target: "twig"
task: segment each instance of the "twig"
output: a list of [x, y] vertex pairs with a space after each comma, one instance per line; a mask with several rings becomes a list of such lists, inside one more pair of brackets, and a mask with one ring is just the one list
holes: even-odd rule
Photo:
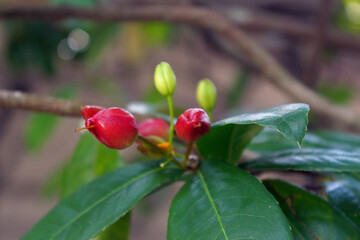
[[76, 117], [81, 116], [81, 104], [77, 102], [68, 100], [60, 99], [52, 97], [47, 96], [43, 96], [32, 94], [28, 94], [17, 91], [12, 91], [0, 90], [0, 108], [13, 109], [18, 109], [34, 111], [52, 114], [65, 116], [69, 116]]
[[[245, 30], [252, 31], [269, 31], [267, 30], [278, 32], [286, 36], [297, 40], [312, 41], [317, 37], [317, 33], [313, 31], [313, 27], [292, 17], [287, 17], [276, 15], [263, 11], [247, 9], [227, 9], [223, 11], [235, 24]], [[351, 50], [360, 51], [360, 37], [334, 28], [329, 28], [326, 35], [324, 35], [324, 44], [331, 47]]]
[[294, 100], [309, 103], [312, 109], [333, 119], [344, 124], [354, 126], [360, 129], [360, 116], [352, 111], [343, 107], [333, 104], [309, 89], [292, 76], [272, 57], [263, 49], [259, 46], [234, 24], [221, 15], [211, 10], [195, 7], [165, 6], [139, 6], [135, 7], [124, 7], [119, 9], [113, 8], [89, 9], [83, 9], [67, 7], [45, 8], [26, 8], [0, 9], [0, 19], [46, 20], [51, 21], [61, 20], [73, 18], [100, 21], [162, 21], [185, 24], [199, 27], [211, 30], [219, 34], [239, 48], [270, 81], [291, 96]]
[[321, 0], [318, 19], [314, 29], [315, 36], [310, 57], [305, 70], [303, 79], [303, 83], [312, 88], [316, 86], [317, 79], [319, 76], [321, 65], [321, 56], [324, 44], [324, 40], [326, 35], [327, 29], [327, 24], [330, 14], [331, 0]]

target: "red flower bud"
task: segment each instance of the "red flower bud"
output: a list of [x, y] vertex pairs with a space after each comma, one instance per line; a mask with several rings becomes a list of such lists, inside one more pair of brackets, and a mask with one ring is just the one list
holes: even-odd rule
[[113, 107], [99, 111], [94, 115], [86, 120], [85, 125], [86, 127], [81, 129], [88, 129], [90, 133], [94, 135], [96, 139], [105, 145], [110, 148], [121, 149], [127, 148], [128, 146], [132, 145], [136, 138], [138, 133], [138, 129], [136, 121], [132, 114], [125, 110], [120, 108]]
[[161, 119], [147, 119], [139, 124], [139, 134], [145, 137], [151, 136], [155, 136], [159, 137], [163, 139], [167, 139], [169, 134], [169, 124], [165, 121]]
[[104, 108], [97, 106], [84, 106], [83, 108], [82, 106], [81, 113], [83, 117], [85, 121], [86, 120], [92, 117], [97, 113], [102, 110], [104, 110]]
[[201, 136], [209, 132], [211, 124], [210, 120], [206, 112], [199, 108], [192, 108], [187, 110], [182, 114], [181, 114], [176, 123], [175, 128], [176, 133], [178, 137], [182, 140], [186, 142], [194, 142], [198, 140]]

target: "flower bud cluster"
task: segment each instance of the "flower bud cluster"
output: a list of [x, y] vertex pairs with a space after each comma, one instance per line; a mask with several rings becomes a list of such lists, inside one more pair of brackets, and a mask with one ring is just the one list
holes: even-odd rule
[[[172, 144], [172, 139], [174, 130], [178, 138], [188, 144], [188, 150], [183, 163], [186, 163], [191, 150], [192, 144], [210, 131], [211, 121], [207, 113], [207, 111], [210, 115], [216, 103], [216, 89], [213, 83], [209, 79], [204, 79], [198, 83], [196, 94], [200, 106], [205, 109], [197, 108], [191, 108], [183, 112], [178, 118], [176, 122], [175, 129], [172, 120], [170, 120], [170, 125], [164, 120], [155, 118], [145, 120], [138, 125], [133, 115], [124, 109], [116, 107], [109, 108], [105, 108], [97, 106], [83, 106], [81, 113], [85, 121], [85, 127], [77, 130], [87, 129], [98, 141], [110, 148], [121, 149], [127, 148], [136, 141], [139, 149], [143, 154], [156, 158], [161, 158], [165, 155], [169, 158], [174, 152]], [[176, 78], [171, 66], [167, 63], [163, 62], [156, 66], [154, 77], [154, 81], [157, 91], [168, 98], [171, 119], [174, 117], [171, 97], [175, 91], [176, 85]], [[183, 167], [184, 164], [178, 164]]]

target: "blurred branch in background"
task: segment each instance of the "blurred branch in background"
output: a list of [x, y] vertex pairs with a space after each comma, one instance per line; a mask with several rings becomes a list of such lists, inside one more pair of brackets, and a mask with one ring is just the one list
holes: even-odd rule
[[302, 81], [304, 84], [312, 88], [316, 87], [316, 83], [319, 77], [321, 66], [321, 60], [322, 52], [324, 48], [324, 42], [327, 30], [327, 27], [330, 15], [331, 5], [331, 0], [321, 0], [321, 4], [319, 8], [319, 12], [317, 21], [315, 25], [314, 32], [315, 36], [308, 63], [307, 64]]
[[[63, 20], [72, 18], [99, 21], [109, 21], [113, 22], [120, 21], [162, 21], [185, 24], [207, 29], [217, 33], [236, 46], [240, 52], [246, 56], [267, 78], [271, 82], [278, 87], [283, 90], [296, 101], [301, 101], [309, 104], [314, 111], [332, 118], [336, 121], [360, 129], [360, 115], [351, 110], [338, 105], [334, 105], [308, 88], [290, 74], [271, 56], [245, 33], [235, 24], [222, 15], [214, 11], [208, 9], [196, 7], [166, 6], [138, 6], [134, 7], [110, 8], [104, 7], [100, 9], [84, 9], [67, 7], [47, 8], [24, 8], [0, 9], [0, 19], [44, 20], [53, 21]], [[6, 98], [0, 98], [6, 101]]]
[[43, 96], [32, 94], [28, 94], [17, 91], [12, 91], [0, 90], [0, 108], [11, 109], [20, 109], [40, 112], [58, 115], [65, 116], [69, 116], [76, 117], [81, 116], [81, 105], [79, 102], [61, 99], [48, 96]]
[[[244, 30], [255, 31], [275, 31], [295, 39], [307, 41], [313, 41], [317, 38], [318, 32], [314, 31], [314, 27], [291, 17], [280, 16], [259, 10], [243, 9], [226, 9], [228, 10], [221, 11], [228, 16], [235, 23]], [[360, 51], [360, 37], [353, 34], [346, 33], [346, 32], [329, 27], [323, 37], [324, 45], [337, 48]]]

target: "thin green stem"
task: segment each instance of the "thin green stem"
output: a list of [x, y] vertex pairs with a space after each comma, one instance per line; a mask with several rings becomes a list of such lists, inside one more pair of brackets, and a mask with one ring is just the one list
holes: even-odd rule
[[182, 163], [183, 168], [187, 169], [185, 168], [187, 168], [187, 164], [189, 159], [189, 156], [192, 150], [193, 144], [193, 142], [189, 142], [191, 143], [188, 143], [186, 154], [185, 153], [184, 159]]
[[172, 158], [168, 158], [166, 161], [160, 164], [160, 168], [161, 166], [162, 168], [166, 166], [171, 162], [174, 160]]
[[161, 166], [165, 166], [167, 165], [169, 161], [171, 161], [176, 164], [176, 165], [182, 169], [184, 169], [179, 161], [170, 153], [170, 155], [163, 150], [161, 149], [155, 144], [150, 141], [144, 137], [140, 135], [138, 135], [137, 138], [137, 140], [141, 142], [143, 144], [149, 147], [153, 151], [162, 155], [167, 158], [167, 161], [161, 164]]
[[210, 119], [211, 124], [212, 122], [212, 111], [208, 111], [208, 115]]
[[173, 105], [172, 96], [170, 95], [171, 96], [167, 96], [167, 99], [169, 108], [170, 120], [169, 137], [169, 146], [168, 155], [171, 155], [172, 151], [173, 140], [174, 130], [174, 114]]
[[179, 161], [171, 154], [169, 158], [169, 160], [173, 162], [175, 164], [180, 168], [184, 170], [187, 170], [185, 169], [184, 169]]

